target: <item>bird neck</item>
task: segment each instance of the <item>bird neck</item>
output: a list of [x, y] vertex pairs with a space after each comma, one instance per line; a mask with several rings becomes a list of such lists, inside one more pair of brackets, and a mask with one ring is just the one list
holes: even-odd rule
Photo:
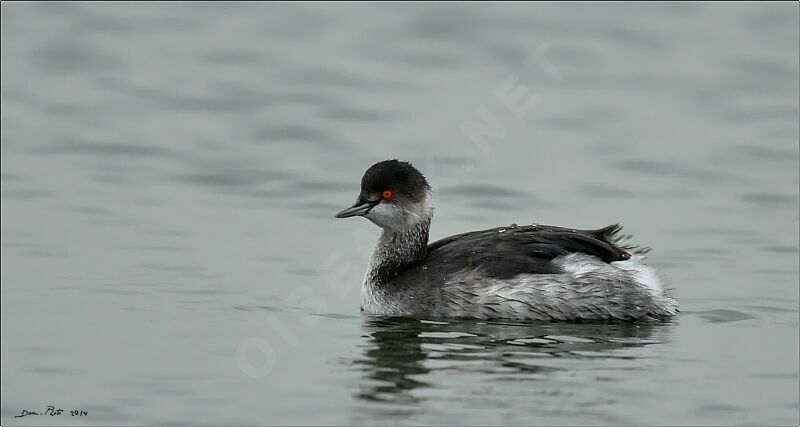
[[399, 230], [383, 229], [372, 255], [369, 268], [365, 277], [365, 283], [376, 285], [388, 283], [408, 266], [423, 260], [427, 254], [427, 247], [431, 217], [427, 217], [414, 224]]

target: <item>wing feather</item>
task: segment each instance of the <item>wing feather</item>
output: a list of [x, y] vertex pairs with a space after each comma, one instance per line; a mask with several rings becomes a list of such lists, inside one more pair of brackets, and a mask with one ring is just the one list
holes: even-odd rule
[[500, 227], [454, 235], [429, 244], [426, 261], [434, 265], [446, 266], [447, 271], [455, 271], [470, 267], [479, 267], [486, 274], [499, 278], [510, 278], [522, 273], [537, 274], [552, 274], [562, 272], [559, 268], [551, 262], [553, 258], [577, 252], [595, 256], [608, 263], [627, 259], [631, 257], [626, 247], [617, 244], [621, 228], [617, 223], [597, 230], [578, 230], [552, 226], [538, 225]]

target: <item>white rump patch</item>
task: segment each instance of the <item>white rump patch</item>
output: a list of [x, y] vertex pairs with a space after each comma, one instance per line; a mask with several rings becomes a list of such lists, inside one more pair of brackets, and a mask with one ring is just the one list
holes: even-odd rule
[[612, 262], [611, 265], [618, 268], [626, 270], [632, 274], [637, 282], [647, 287], [658, 294], [662, 293], [663, 289], [662, 281], [656, 271], [652, 268], [642, 263], [643, 259], [640, 257], [632, 257], [630, 260]]
[[621, 273], [625, 273], [628, 277], [632, 278], [638, 283], [650, 289], [656, 294], [662, 294], [664, 289], [660, 278], [656, 270], [644, 264], [644, 258], [640, 256], [635, 256], [627, 260], [621, 261], [617, 261], [607, 264], [596, 257], [578, 253], [574, 253], [554, 259], [563, 269], [577, 276], [583, 275], [587, 273], [595, 273], [607, 274], [610, 276]]

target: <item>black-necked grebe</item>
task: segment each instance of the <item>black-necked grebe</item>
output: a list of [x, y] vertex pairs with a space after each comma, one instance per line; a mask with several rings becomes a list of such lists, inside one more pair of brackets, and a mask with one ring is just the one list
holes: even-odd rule
[[645, 250], [622, 244], [619, 224], [595, 230], [582, 230], [540, 225], [509, 226], [460, 234], [427, 244], [433, 209], [430, 187], [425, 177], [409, 163], [389, 159], [371, 166], [362, 177], [361, 191], [354, 205], [338, 213], [337, 219], [362, 215], [383, 229], [362, 284], [362, 308], [365, 312], [384, 315], [448, 317], [490, 319], [495, 318], [541, 320], [662, 320], [677, 314], [678, 306], [654, 270], [643, 264]]

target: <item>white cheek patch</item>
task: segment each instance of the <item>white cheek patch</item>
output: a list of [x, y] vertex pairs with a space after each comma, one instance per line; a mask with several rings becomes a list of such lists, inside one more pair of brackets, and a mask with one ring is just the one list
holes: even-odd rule
[[408, 216], [407, 221], [410, 223], [415, 224], [432, 218], [433, 212], [433, 197], [429, 189], [427, 190], [421, 202], [414, 205], [407, 212]]
[[368, 214], [365, 217], [380, 227], [385, 228], [395, 228], [393, 229], [401, 228], [404, 224], [404, 219], [400, 208], [391, 203], [381, 202], [370, 210]]
[[383, 201], [371, 209], [365, 217], [380, 227], [388, 229], [397, 230], [405, 229], [423, 222], [429, 222], [433, 214], [433, 197], [428, 190], [421, 202], [414, 204], [410, 204], [396, 203], [399, 201], [389, 202]]

